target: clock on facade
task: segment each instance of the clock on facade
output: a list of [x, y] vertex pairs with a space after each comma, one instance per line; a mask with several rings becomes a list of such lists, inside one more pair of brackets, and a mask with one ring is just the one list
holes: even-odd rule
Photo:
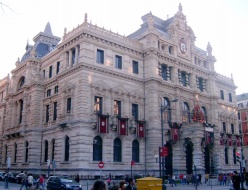
[[187, 46], [185, 41], [184, 38], [181, 38], [180, 42], [179, 43], [180, 48], [181, 52], [181, 53], [185, 54], [187, 51]]

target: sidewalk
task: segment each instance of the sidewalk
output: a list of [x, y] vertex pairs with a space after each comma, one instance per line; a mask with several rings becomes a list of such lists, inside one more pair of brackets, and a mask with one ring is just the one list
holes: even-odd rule
[[[210, 189], [217, 190], [229, 190], [233, 188], [231, 186], [227, 186], [213, 185], [213, 186], [202, 184], [204, 185], [201, 185], [197, 186], [197, 190], [212, 190]], [[165, 190], [196, 190], [196, 187], [191, 184], [189, 185], [182, 185], [180, 184], [176, 186], [171, 187], [169, 184], [166, 185], [167, 189]]]

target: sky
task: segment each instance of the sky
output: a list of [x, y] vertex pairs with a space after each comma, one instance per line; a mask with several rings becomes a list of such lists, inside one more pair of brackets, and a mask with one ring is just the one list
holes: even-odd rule
[[98, 26], [126, 36], [137, 30], [142, 23], [141, 17], [150, 12], [154, 15], [164, 20], [175, 15], [178, 10], [179, 2], [182, 6], [184, 15], [186, 16], [188, 26], [192, 28], [196, 37], [196, 46], [206, 51], [207, 44], [209, 41], [213, 49], [212, 53], [216, 59], [215, 68], [216, 72], [230, 78], [232, 73], [236, 87], [236, 94], [248, 93], [248, 80], [246, 79], [248, 72], [247, 49], [248, 41], [248, 0], [0, 0], [1, 5], [0, 14], [0, 79], [6, 77], [15, 67], [15, 63], [19, 57], [21, 58], [25, 52], [25, 47], [28, 41], [32, 46], [34, 36], [45, 29], [47, 22], [50, 22], [53, 34], [62, 38], [65, 26], [68, 32], [84, 22], [84, 16], [87, 12], [89, 21]]

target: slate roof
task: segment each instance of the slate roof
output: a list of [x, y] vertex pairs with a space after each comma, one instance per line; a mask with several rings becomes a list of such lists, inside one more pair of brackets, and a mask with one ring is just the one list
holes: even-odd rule
[[141, 17], [143, 21], [143, 24], [142, 24], [140, 29], [139, 29], [133, 33], [127, 36], [130, 38], [135, 39], [139, 37], [140, 36], [144, 35], [148, 28], [148, 17], [151, 16], [152, 16], [153, 20], [153, 26], [155, 30], [166, 37], [167, 37], [171, 36], [167, 33], [168, 26], [173, 22], [174, 18], [175, 17], [172, 17], [166, 20], [163, 20], [155, 16], [150, 13], [147, 13], [147, 14]]
[[248, 93], [242, 93], [244, 94], [236, 95], [236, 97], [237, 101], [246, 100], [248, 100]]

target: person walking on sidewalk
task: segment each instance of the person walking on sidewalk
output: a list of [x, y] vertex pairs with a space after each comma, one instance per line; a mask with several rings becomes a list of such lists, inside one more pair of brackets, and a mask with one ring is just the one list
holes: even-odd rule
[[26, 171], [23, 175], [21, 182], [22, 183], [20, 189], [21, 190], [22, 190], [22, 189], [24, 185], [26, 189], [28, 189], [27, 184], [27, 173]]

